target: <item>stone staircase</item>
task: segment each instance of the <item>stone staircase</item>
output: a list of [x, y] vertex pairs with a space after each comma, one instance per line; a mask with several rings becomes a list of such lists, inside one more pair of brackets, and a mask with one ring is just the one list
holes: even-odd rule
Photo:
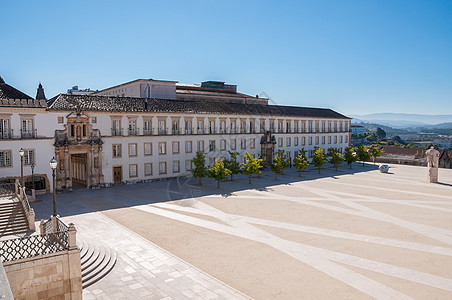
[[27, 218], [21, 203], [17, 199], [5, 198], [0, 198], [0, 238], [11, 235], [22, 235], [28, 232], [29, 228]]
[[91, 241], [86, 239], [80, 238], [77, 242], [77, 244], [80, 249], [81, 264], [82, 280], [82, 288], [86, 288], [98, 281], [104, 277], [112, 270], [115, 265], [117, 257], [115, 251], [98, 243], [99, 242]]

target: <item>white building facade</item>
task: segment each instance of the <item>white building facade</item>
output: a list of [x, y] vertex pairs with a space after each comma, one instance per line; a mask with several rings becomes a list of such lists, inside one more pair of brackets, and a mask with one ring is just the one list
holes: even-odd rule
[[[12, 100], [0, 100], [0, 118], [7, 121], [12, 134], [1, 139], [0, 153], [8, 153], [0, 164], [0, 180], [20, 177], [20, 158], [18, 154], [21, 148], [32, 153], [36, 174], [43, 177], [47, 191], [51, 188], [51, 172], [48, 162], [54, 155], [58, 161], [56, 187], [60, 190], [70, 190], [76, 187], [95, 187], [126, 182], [135, 182], [190, 175], [194, 156], [197, 151], [205, 152], [207, 165], [213, 165], [215, 158], [229, 158], [228, 151], [239, 152], [243, 163], [243, 155], [246, 151], [255, 157], [263, 157], [265, 163], [270, 164], [278, 149], [285, 150], [292, 159], [301, 148], [306, 149], [309, 158], [315, 147], [326, 149], [332, 147], [342, 151], [350, 144], [350, 119], [332, 110], [311, 108], [268, 105], [267, 100], [237, 93], [234, 86], [211, 82], [205, 85], [178, 85], [174, 82], [159, 82], [157, 93], [167, 97], [162, 99], [141, 94], [137, 97], [104, 95], [105, 90], [92, 95], [73, 95], [61, 94], [47, 103], [40, 102], [34, 106], [4, 105]], [[24, 173], [28, 183], [30, 174], [28, 157]], [[126, 89], [128, 84], [106, 90]], [[33, 135], [19, 135], [22, 131], [27, 133], [29, 127]], [[142, 82], [132, 81], [132, 85], [137, 84], [142, 87]]]

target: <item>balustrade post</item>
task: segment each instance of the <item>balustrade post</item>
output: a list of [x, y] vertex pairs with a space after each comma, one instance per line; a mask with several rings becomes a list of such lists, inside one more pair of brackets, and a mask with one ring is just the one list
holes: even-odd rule
[[42, 236], [45, 232], [45, 228], [44, 225], [45, 221], [42, 219], [41, 218], [39, 227], [40, 231], [40, 233]]
[[49, 218], [51, 218], [52, 230], [52, 232], [57, 232], [57, 223], [58, 219], [57, 221], [57, 216], [53, 216], [53, 215]]
[[69, 250], [72, 250], [77, 248], [76, 241], [76, 235], [77, 231], [74, 224], [72, 223], [70, 223], [68, 229], [68, 244]]
[[35, 230], [36, 232], [35, 221], [35, 213], [33, 208], [31, 208], [29, 213], [28, 218], [29, 229], [34, 232]]

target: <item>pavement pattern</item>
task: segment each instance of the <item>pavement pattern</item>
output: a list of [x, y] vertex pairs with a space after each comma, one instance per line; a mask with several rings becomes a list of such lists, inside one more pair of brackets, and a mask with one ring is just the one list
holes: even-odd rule
[[[381, 174], [370, 163], [364, 167], [356, 165], [352, 171], [343, 167], [337, 172], [331, 168], [322, 170], [321, 174], [311, 169], [300, 177], [290, 169], [275, 182], [273, 173], [265, 172], [249, 186], [246, 176], [223, 184], [220, 190], [216, 190], [216, 183], [207, 181], [202, 188], [194, 186], [192, 181], [182, 179], [119, 187], [97, 191], [79, 191], [65, 195], [62, 201], [69, 205], [67, 220], [76, 223], [82, 237], [86, 234], [118, 249], [118, 266], [103, 280], [87, 289], [84, 294], [87, 298], [132, 298], [131, 294], [150, 299], [170, 297], [175, 299], [221, 297], [235, 299], [246, 296], [225, 285], [154, 245], [151, 241], [218, 279], [256, 299], [332, 298], [339, 299], [452, 299], [452, 170], [440, 169], [440, 184], [426, 183], [427, 168], [393, 165], [389, 174]], [[175, 282], [191, 271], [217, 284], [212, 286], [199, 284], [205, 291], [192, 282]], [[143, 287], [154, 279], [154, 289]], [[48, 201], [44, 199], [43, 203], [35, 203], [44, 207]], [[78, 207], [79, 214], [74, 214], [74, 206]], [[167, 255], [159, 256], [157, 249]], [[155, 267], [162, 272], [153, 273]]]

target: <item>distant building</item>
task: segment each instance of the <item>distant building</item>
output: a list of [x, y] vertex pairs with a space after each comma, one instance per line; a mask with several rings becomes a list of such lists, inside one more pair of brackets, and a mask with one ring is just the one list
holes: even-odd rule
[[89, 88], [81, 90], [77, 87], [79, 86], [73, 86], [72, 88], [67, 90], [67, 94], [76, 95], [88, 95], [93, 93], [97, 91], [95, 91], [90, 89]]
[[366, 131], [365, 127], [360, 125], [351, 125], [351, 132], [352, 134], [361, 133], [365, 133]]
[[[405, 148], [401, 146], [382, 146], [383, 152], [380, 156], [375, 159], [376, 162], [385, 163], [404, 164], [422, 166], [427, 166], [427, 161], [424, 148]], [[442, 150], [440, 155], [439, 164], [439, 168], [452, 168], [452, 162], [446, 150]]]

